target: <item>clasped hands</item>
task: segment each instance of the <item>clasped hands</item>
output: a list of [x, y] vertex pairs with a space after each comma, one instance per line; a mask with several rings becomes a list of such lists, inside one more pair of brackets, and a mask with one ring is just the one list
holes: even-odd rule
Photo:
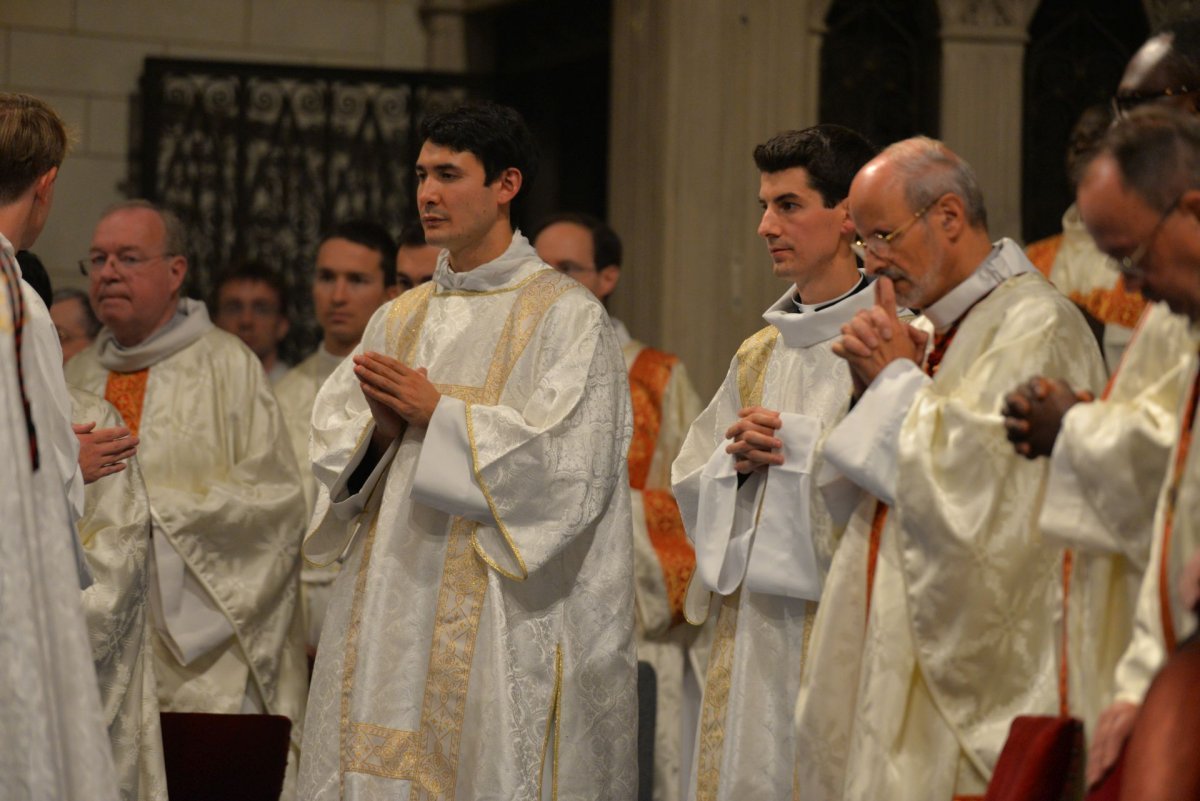
[[875, 305], [868, 309], [860, 310], [849, 322], [842, 326], [842, 339], [832, 345], [834, 354], [847, 361], [850, 368], [856, 397], [861, 395], [887, 365], [899, 359], [907, 359], [918, 365], [922, 363], [929, 337], [927, 333], [899, 319], [893, 282], [888, 277], [879, 277], [874, 284]]
[[402, 435], [407, 426], [427, 427], [442, 395], [428, 379], [426, 368], [413, 368], [389, 356], [369, 351], [353, 357], [354, 372], [374, 418], [376, 428], [374, 436], [380, 445], [385, 445]]
[[1002, 412], [1007, 436], [1018, 454], [1030, 459], [1051, 455], [1064, 415], [1075, 403], [1094, 401], [1094, 396], [1088, 391], [1075, 391], [1063, 381], [1039, 376], [1035, 376], [1006, 395]]

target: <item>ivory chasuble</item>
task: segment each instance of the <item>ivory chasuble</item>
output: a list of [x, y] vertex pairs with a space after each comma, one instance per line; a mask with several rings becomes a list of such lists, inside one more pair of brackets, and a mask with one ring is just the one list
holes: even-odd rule
[[298, 748], [306, 693], [306, 664], [299, 607], [299, 550], [303, 527], [303, 498], [295, 462], [273, 394], [260, 362], [237, 338], [213, 327], [201, 303], [183, 298], [176, 319], [139, 346], [120, 348], [108, 329], [65, 366], [70, 383], [109, 400], [140, 439], [138, 457], [149, 497], [152, 532], [150, 601], [154, 627], [155, 670], [161, 707], [166, 711], [230, 713], [262, 711], [291, 717], [293, 746]]
[[313, 464], [321, 487], [304, 555], [315, 564], [346, 558], [335, 584], [313, 678], [300, 778], [304, 799], [584, 799], [632, 801], [636, 792], [636, 708], [632, 546], [626, 453], [630, 437], [630, 402], [624, 364], [605, 310], [583, 286], [545, 266], [518, 232], [502, 257], [465, 273], [453, 273], [444, 250], [432, 281], [400, 296], [375, 314], [356, 352], [376, 351], [425, 369], [442, 396], [428, 428], [409, 428], [389, 449], [357, 492], [345, 486], [369, 445], [374, 422], [348, 360], [338, 367], [317, 396], [313, 417]]
[[1148, 305], [1116, 371], [1098, 402], [1075, 404], [1065, 415], [1050, 460], [1050, 470], [1039, 525], [1047, 542], [1072, 550], [1064, 566], [1066, 584], [1064, 641], [1066, 649], [1067, 709], [1085, 722], [1089, 734], [1099, 713], [1112, 701], [1115, 667], [1130, 641], [1137, 593], [1149, 560], [1156, 503], [1179, 432], [1178, 408], [1188, 388], [1195, 350], [1186, 319], [1171, 313], [1164, 303]]
[[824, 443], [827, 462], [875, 497], [859, 503], [833, 560], [796, 709], [796, 798], [949, 801], [957, 795], [982, 795], [1014, 716], [1058, 713], [1058, 644], [1062, 550], [1044, 543], [1036, 525], [1047, 465], [1018, 456], [1007, 440], [1000, 411], [1004, 395], [1035, 373], [1063, 379], [1073, 387], [1097, 390], [1105, 373], [1095, 339], [1077, 309], [1034, 270], [1015, 242], [1001, 240], [974, 273], [927, 309], [916, 324], [935, 335], [927, 373], [907, 359], [890, 363]]
[[[818, 444], [848, 408], [851, 390], [850, 370], [831, 350], [843, 324], [874, 302], [869, 287], [822, 309], [796, 313], [792, 288], [763, 315], [769, 325], [742, 343], [717, 394], [693, 424], [672, 470], [674, 493], [697, 555], [697, 569], [689, 593], [689, 614], [694, 621], [707, 616], [710, 604], [717, 612], [715, 633], [707, 666], [690, 791], [695, 799], [786, 798], [790, 793], [793, 758], [792, 713], [822, 583], [840, 532], [816, 487], [822, 466]], [[758, 404], [781, 413], [784, 463], [753, 474], [740, 485], [724, 434], [741, 408]]]
[[[156, 801], [168, 797], [153, 660], [153, 632], [147, 599], [149, 581], [148, 560], [151, 527], [148, 498], [137, 458], [127, 460], [125, 470], [102, 478], [86, 486], [84, 513], [76, 525], [95, 582], [83, 592], [83, 601], [104, 714], [112, 746], [120, 796], [127, 801]], [[121, 426], [122, 422], [115, 409], [99, 397], [72, 387], [70, 393], [75, 423], [95, 423], [97, 429]]]

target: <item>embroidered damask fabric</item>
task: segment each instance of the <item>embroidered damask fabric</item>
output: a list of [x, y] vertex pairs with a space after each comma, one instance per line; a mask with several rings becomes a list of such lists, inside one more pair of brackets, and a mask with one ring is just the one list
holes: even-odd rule
[[518, 233], [504, 257], [467, 273], [453, 274], [442, 260], [432, 282], [404, 294], [374, 315], [358, 351], [379, 351], [426, 370], [466, 434], [465, 451], [477, 492], [486, 497], [489, 523], [452, 515], [410, 497], [429, 430], [409, 429], [392, 449], [358, 517], [345, 524], [329, 511], [330, 493], [360, 459], [371, 431], [371, 414], [347, 360], [324, 385], [314, 407], [313, 456], [321, 486], [306, 556], [318, 564], [348, 554], [334, 589], [314, 675], [301, 768], [301, 795], [309, 799], [610, 799], [632, 801], [636, 792], [636, 676], [633, 645], [633, 567], [626, 451], [632, 427], [625, 367], [604, 309], [578, 283], [547, 268]]
[[1195, 350], [1185, 318], [1171, 314], [1164, 304], [1149, 305], [1118, 367], [1099, 402], [1075, 404], [1064, 416], [1050, 461], [1050, 471], [1039, 523], [1046, 541], [1073, 549], [1065, 614], [1067, 622], [1066, 641], [1069, 711], [1084, 721], [1089, 734], [1100, 711], [1111, 701], [1116, 664], [1130, 642], [1138, 589], [1149, 559], [1156, 502], [1179, 430], [1178, 409], [1192, 369]]
[[[770, 325], [745, 341], [735, 356], [721, 388], [694, 423], [673, 469], [674, 488], [684, 521], [697, 549], [698, 567], [691, 593], [699, 582], [708, 590], [718, 589], [701, 576], [735, 574], [730, 593], [715, 602], [716, 629], [708, 663], [691, 784], [697, 799], [787, 798], [790, 794], [793, 758], [792, 715], [816, 605], [801, 589], [783, 586], [779, 558], [809, 541], [821, 573], [829, 566], [839, 533], [816, 486], [821, 467], [817, 441], [848, 409], [852, 384], [846, 364], [831, 352], [842, 324], [873, 303], [872, 292], [859, 292], [824, 310], [795, 314], [791, 289], [763, 315]], [[742, 407], [758, 405], [784, 413], [784, 428], [810, 433], [806, 448], [784, 449], [786, 469], [771, 467], [766, 474], [766, 491], [753, 478], [739, 489], [724, 435]], [[751, 495], [763, 512], [753, 525], [752, 542], [744, 552], [737, 545], [746, 535], [723, 522], [714, 526], [701, 512], [702, 497], [714, 493]], [[705, 472], [714, 459], [728, 459], [729, 474], [714, 480]], [[773, 481], [779, 494], [768, 494]]]
[[[1181, 394], [1178, 416], [1177, 441], [1171, 453], [1155, 512], [1153, 537], [1147, 567], [1139, 588], [1131, 640], [1117, 667], [1115, 699], [1137, 704], [1141, 703], [1155, 675], [1165, 662], [1175, 641], [1182, 641], [1195, 631], [1196, 619], [1192, 611], [1184, 608], [1178, 591], [1180, 574], [1189, 557], [1200, 547], [1200, 457], [1192, 439], [1195, 421], [1188, 414], [1194, 387], [1199, 380], [1200, 363], [1193, 349], [1187, 374], [1187, 390]], [[1194, 345], [1200, 341], [1200, 332], [1193, 324], [1188, 331]]]
[[[292, 718], [294, 743], [298, 746], [305, 702], [307, 671], [299, 609], [299, 553], [304, 511], [298, 474], [276, 402], [258, 359], [234, 337], [207, 324], [192, 341], [149, 367], [141, 400], [139, 460], [149, 497], [154, 536], [166, 538], [236, 633], [184, 666], [156, 632], [154, 636], [160, 699], [166, 711], [240, 713], [247, 696], [260, 697], [267, 711]], [[110, 373], [100, 362], [95, 344], [67, 363], [68, 379], [77, 386], [100, 396], [109, 384]]]
[[[25, 376], [30, 379], [33, 367], [32, 346], [26, 338], [20, 352], [15, 348], [11, 296], [22, 290], [16, 281], [0, 280], [0, 452], [7, 454], [0, 467], [0, 520], [0, 547], [6, 555], [0, 573], [0, 607], [5, 613], [4, 633], [0, 638], [0, 664], [4, 665], [5, 681], [0, 684], [0, 723], [5, 733], [5, 747], [0, 750], [0, 797], [39, 800], [117, 799], [111, 749], [104, 722], [82, 608], [76, 590], [80, 584], [74, 553], [76, 539], [62, 473], [44, 449], [36, 473], [29, 458], [30, 440], [17, 370], [18, 360], [24, 360]], [[43, 448], [51, 436], [74, 440], [69, 416], [58, 417], [55, 398], [41, 396], [30, 380], [30, 413]], [[0, 235], [0, 259], [15, 261], [9, 242]], [[42, 332], [53, 343], [54, 330]], [[64, 388], [61, 404], [69, 404]]]
[[[85, 487], [85, 511], [77, 526], [95, 582], [82, 595], [96, 672], [122, 798], [128, 801], [156, 801], [167, 797], [156, 684], [153, 664], [152, 629], [147, 598], [149, 579], [147, 558], [150, 544], [150, 519], [148, 498], [137, 458], [128, 460], [125, 470], [103, 478]], [[70, 387], [74, 422], [96, 424], [97, 429], [123, 425], [119, 414], [100, 398]]]
[[[1098, 389], [1104, 376], [1093, 338], [1075, 307], [1029, 266], [1009, 241], [993, 252], [993, 279], [977, 284], [978, 299], [958, 298], [969, 309], [932, 380], [923, 375], [910, 405], [899, 409], [894, 500], [881, 533], [869, 614], [865, 608], [870, 533], [877, 505], [873, 498], [859, 504], [834, 557], [813, 636], [814, 659], [805, 675], [797, 708], [796, 797], [807, 799], [877, 798], [926, 799], [982, 794], [1015, 714], [1058, 712], [1057, 646], [1062, 550], [1043, 544], [1035, 526], [1046, 465], [1019, 457], [1007, 440], [1000, 411], [1003, 396], [1034, 373], [1061, 378], [1077, 388]], [[850, 430], [871, 405], [861, 401], [841, 428]], [[931, 332], [932, 322], [921, 318], [916, 324]]]

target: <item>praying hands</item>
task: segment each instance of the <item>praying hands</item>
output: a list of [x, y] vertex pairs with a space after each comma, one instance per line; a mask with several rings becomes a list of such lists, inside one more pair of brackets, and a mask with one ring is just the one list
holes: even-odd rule
[[833, 345], [833, 352], [848, 362], [853, 376], [855, 396], [860, 395], [886, 366], [897, 359], [907, 359], [919, 365], [923, 358], [928, 340], [928, 334], [899, 319], [892, 280], [881, 276], [875, 283], [876, 304], [868, 310], [861, 310], [842, 329], [843, 338]]

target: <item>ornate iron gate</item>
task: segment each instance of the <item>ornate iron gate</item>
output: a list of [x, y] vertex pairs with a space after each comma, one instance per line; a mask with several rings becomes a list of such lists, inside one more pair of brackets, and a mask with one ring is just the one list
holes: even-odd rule
[[315, 345], [318, 337], [311, 306], [312, 260], [321, 231], [335, 222], [352, 217], [374, 218], [396, 234], [413, 213], [415, 185], [412, 169], [420, 144], [416, 135], [422, 115], [489, 92], [480, 80], [453, 75], [147, 58], [142, 79], [141, 159], [139, 181], [141, 193], [178, 213], [188, 230], [190, 271], [185, 291], [193, 297], [210, 298], [214, 280], [226, 267], [250, 260], [261, 261], [279, 272], [288, 291], [288, 311], [293, 322], [284, 356], [294, 357]]

